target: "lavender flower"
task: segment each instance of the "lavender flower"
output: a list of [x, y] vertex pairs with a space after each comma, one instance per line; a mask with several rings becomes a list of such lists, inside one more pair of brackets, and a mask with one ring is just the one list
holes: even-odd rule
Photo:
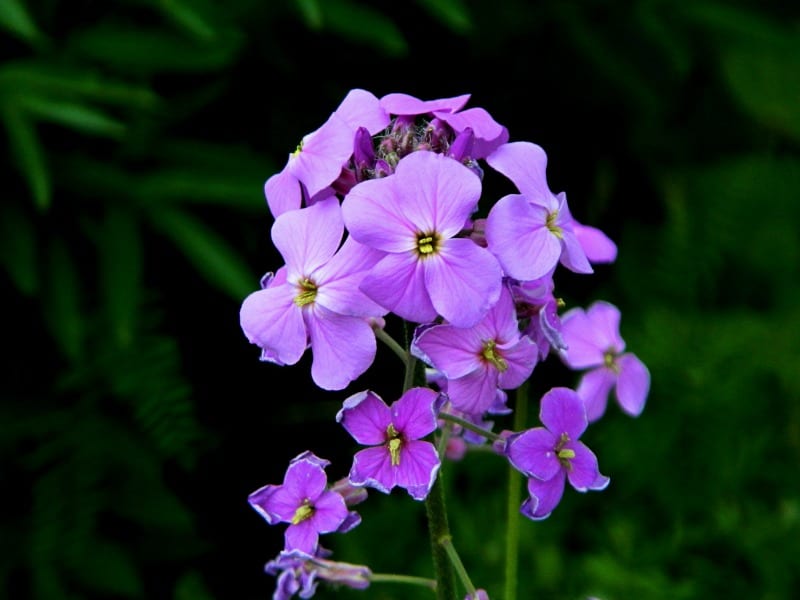
[[319, 580], [356, 589], [364, 589], [369, 586], [372, 573], [368, 567], [364, 566], [329, 560], [320, 552], [313, 556], [295, 551], [282, 551], [276, 558], [265, 565], [265, 573], [277, 576], [276, 589], [273, 595], [273, 600], [288, 600], [296, 594], [305, 600], [314, 596]]

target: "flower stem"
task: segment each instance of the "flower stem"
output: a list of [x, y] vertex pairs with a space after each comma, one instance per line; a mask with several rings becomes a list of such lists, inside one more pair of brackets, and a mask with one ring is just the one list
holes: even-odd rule
[[428, 578], [406, 575], [383, 573], [372, 573], [369, 577], [370, 582], [402, 583], [426, 587], [432, 590], [436, 590], [436, 581], [432, 579]]
[[439, 418], [459, 425], [493, 441], [497, 441], [503, 439], [501, 436], [493, 432], [480, 427], [471, 422], [446, 412], [440, 412]]
[[476, 590], [468, 575], [460, 558], [452, 542], [451, 536], [440, 540], [455, 570], [462, 582], [468, 594], [474, 597]]
[[402, 348], [402, 346], [380, 327], [373, 327], [373, 330], [377, 339], [378, 339], [388, 346], [403, 362], [404, 366], [408, 367], [409, 354]]
[[445, 500], [441, 469], [425, 501], [432, 552], [433, 564], [436, 577], [437, 600], [456, 600], [455, 580], [451, 562], [445, 544], [451, 540], [445, 504]]
[[[515, 468], [509, 468], [507, 496], [506, 560], [505, 565], [505, 600], [516, 600], [517, 590], [519, 530], [520, 516], [519, 509], [521, 501], [521, 475]], [[513, 431], [517, 432], [524, 429], [527, 419], [528, 381], [526, 381], [516, 390], [516, 398], [513, 425]]]

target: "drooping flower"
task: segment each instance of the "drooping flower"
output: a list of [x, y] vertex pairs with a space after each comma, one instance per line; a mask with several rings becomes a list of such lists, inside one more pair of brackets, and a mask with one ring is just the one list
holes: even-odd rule
[[422, 500], [428, 495], [441, 464], [435, 447], [429, 442], [421, 439], [435, 430], [439, 394], [428, 388], [411, 388], [389, 407], [378, 395], [370, 391], [365, 391], [355, 394], [344, 401], [343, 407], [335, 417], [359, 444], [371, 446], [356, 453], [349, 476], [352, 485], [372, 487], [387, 494], [396, 486], [403, 488], [415, 499]]
[[296, 364], [310, 345], [313, 355], [311, 374], [315, 383], [323, 389], [334, 390], [342, 389], [359, 376], [372, 364], [376, 350], [375, 336], [369, 319], [382, 316], [386, 311], [365, 296], [358, 287], [364, 274], [383, 255], [348, 238], [337, 252], [343, 233], [341, 210], [337, 198], [329, 198], [310, 207], [285, 213], [276, 219], [272, 229], [272, 240], [287, 263], [272, 277], [268, 277], [261, 283], [267, 287], [251, 294], [244, 300], [240, 312], [241, 327], [250, 341], [262, 348], [262, 359], [282, 365]]
[[473, 415], [482, 415], [495, 403], [498, 389], [514, 389], [523, 383], [531, 374], [537, 361], [538, 348], [529, 338], [520, 333], [513, 301], [509, 289], [503, 285], [499, 300], [479, 323], [471, 327], [458, 327], [448, 324], [419, 327], [412, 343], [411, 352], [443, 374], [447, 380], [447, 394], [453, 407]]
[[528, 477], [527, 485], [530, 496], [522, 505], [521, 512], [535, 521], [548, 517], [561, 500], [566, 481], [579, 492], [606, 489], [610, 478], [600, 474], [597, 459], [593, 452], [579, 440], [588, 425], [585, 408], [582, 401], [575, 391], [564, 387], [556, 387], [547, 392], [541, 399], [540, 419], [544, 426], [509, 435], [505, 444], [505, 453], [512, 465]]
[[620, 311], [616, 306], [604, 301], [596, 301], [586, 310], [574, 307], [562, 315], [562, 332], [569, 349], [561, 356], [568, 367], [585, 371], [576, 390], [585, 403], [589, 422], [597, 421], [605, 412], [609, 395], [613, 389], [617, 400], [623, 411], [630, 416], [638, 416], [643, 410], [649, 392], [650, 382], [650, 371], [636, 355], [625, 351], [626, 345], [620, 334]]
[[493, 206], [487, 215], [485, 234], [489, 249], [496, 255], [506, 274], [515, 279], [523, 281], [538, 279], [546, 275], [560, 263], [567, 268], [578, 273], [593, 273], [592, 268], [573, 230], [573, 220], [568, 207], [565, 193], [553, 194], [549, 189], [546, 178], [547, 157], [543, 149], [537, 145], [529, 142], [511, 142], [501, 146], [485, 159], [492, 168], [507, 176], [516, 186], [520, 193], [506, 195]]
[[[290, 551], [294, 550], [312, 556], [317, 552], [319, 535], [339, 531], [348, 520], [350, 513], [341, 495], [327, 489], [327, 477], [324, 470], [330, 462], [320, 458], [307, 450], [294, 458], [290, 463], [281, 485], [266, 485], [250, 494], [248, 498], [249, 503], [269, 524], [290, 523], [285, 532], [285, 550]], [[345, 528], [350, 530], [353, 525], [352, 520]]]
[[312, 199], [335, 182], [353, 153], [355, 136], [358, 127], [364, 127], [373, 135], [388, 125], [389, 116], [380, 106], [377, 98], [369, 92], [358, 88], [350, 91], [340, 105], [318, 129], [304, 136], [297, 148], [290, 154], [283, 170], [266, 180], [264, 190], [270, 210], [275, 218], [287, 211], [302, 208], [304, 199]]
[[432, 152], [418, 151], [400, 160], [394, 176], [365, 181], [354, 187], [345, 198], [342, 206], [346, 226], [353, 238], [365, 245], [383, 252], [384, 256], [363, 279], [360, 289], [381, 306], [407, 320], [420, 323], [433, 321], [439, 314], [455, 326], [469, 327], [478, 322], [498, 299], [501, 285], [501, 269], [493, 255], [470, 239], [457, 237], [477, 205], [481, 190], [480, 180], [471, 170], [453, 159]]
[[276, 587], [272, 600], [288, 600], [296, 594], [305, 600], [314, 596], [319, 580], [356, 589], [365, 589], [370, 585], [371, 570], [365, 566], [329, 560], [324, 556], [330, 552], [319, 552], [313, 556], [296, 551], [283, 551], [265, 566], [265, 572], [277, 577]]
[[551, 349], [558, 353], [564, 352], [567, 347], [561, 332], [561, 321], [558, 314], [560, 302], [553, 294], [554, 285], [552, 273], [535, 280], [521, 282], [511, 279], [510, 287], [516, 308], [518, 317], [525, 324], [521, 330], [532, 339], [539, 349], [539, 359], [544, 360], [549, 354]]

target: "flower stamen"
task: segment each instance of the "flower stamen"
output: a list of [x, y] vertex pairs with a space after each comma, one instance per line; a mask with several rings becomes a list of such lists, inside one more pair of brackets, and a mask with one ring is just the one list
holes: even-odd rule
[[508, 368], [508, 362], [495, 350], [496, 346], [495, 340], [489, 340], [484, 343], [481, 355], [484, 360], [492, 364], [498, 371], [505, 372]]
[[318, 289], [316, 284], [308, 278], [304, 278], [298, 282], [298, 286], [301, 290], [294, 299], [294, 302], [299, 308], [314, 302]]

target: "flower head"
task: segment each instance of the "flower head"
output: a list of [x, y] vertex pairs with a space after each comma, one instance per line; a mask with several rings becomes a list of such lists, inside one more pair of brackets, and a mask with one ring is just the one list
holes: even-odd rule
[[342, 496], [327, 489], [327, 479], [324, 469], [330, 463], [307, 451], [294, 458], [290, 463], [281, 485], [265, 485], [249, 495], [248, 500], [252, 507], [270, 524], [289, 523], [285, 531], [285, 550], [290, 551], [294, 550], [312, 556], [317, 552], [319, 534], [329, 533], [341, 530], [344, 523], [349, 530], [353, 525], [348, 509]]
[[416, 152], [401, 159], [394, 176], [365, 181], [354, 187], [345, 198], [342, 206], [346, 227], [357, 242], [382, 252], [384, 256], [364, 277], [360, 289], [375, 302], [407, 320], [419, 323], [433, 321], [439, 314], [454, 325], [468, 327], [478, 322], [498, 299], [501, 285], [501, 268], [490, 252], [467, 238], [457, 237], [477, 205], [481, 190], [480, 180], [470, 169], [450, 158], [431, 152]]
[[277, 582], [276, 589], [273, 595], [273, 600], [288, 600], [296, 594], [301, 598], [307, 599], [313, 597], [319, 581], [324, 581], [338, 585], [343, 585], [356, 589], [365, 589], [370, 585], [371, 570], [365, 566], [352, 564], [329, 560], [325, 556], [328, 552], [318, 552], [313, 556], [296, 551], [282, 551], [277, 557], [265, 565], [265, 572], [277, 576]]
[[650, 388], [650, 373], [642, 361], [632, 353], [625, 351], [625, 343], [620, 334], [619, 326], [621, 315], [617, 307], [605, 301], [597, 301], [586, 310], [575, 308], [568, 311], [562, 316], [562, 332], [568, 348], [561, 358], [571, 369], [586, 370], [581, 379], [577, 391], [586, 404], [587, 415], [590, 422], [596, 421], [605, 413], [609, 394], [614, 390], [617, 401], [624, 412], [631, 416], [638, 416], [643, 410]]
[[405, 488], [414, 499], [421, 500], [427, 496], [440, 468], [440, 461], [434, 445], [421, 439], [435, 430], [439, 395], [429, 388], [411, 388], [389, 407], [378, 395], [370, 391], [360, 392], [346, 399], [336, 418], [358, 443], [371, 446], [356, 453], [349, 477], [352, 485], [374, 487], [387, 494], [396, 486]]
[[528, 489], [530, 497], [522, 506], [521, 511], [531, 519], [538, 520], [548, 517], [561, 499], [566, 480], [578, 491], [602, 490], [609, 484], [609, 478], [600, 474], [597, 459], [593, 452], [579, 440], [588, 425], [584, 405], [578, 394], [569, 388], [557, 387], [552, 389], [541, 398], [540, 419], [544, 426], [509, 435], [505, 443], [505, 453], [513, 466], [528, 477]]

